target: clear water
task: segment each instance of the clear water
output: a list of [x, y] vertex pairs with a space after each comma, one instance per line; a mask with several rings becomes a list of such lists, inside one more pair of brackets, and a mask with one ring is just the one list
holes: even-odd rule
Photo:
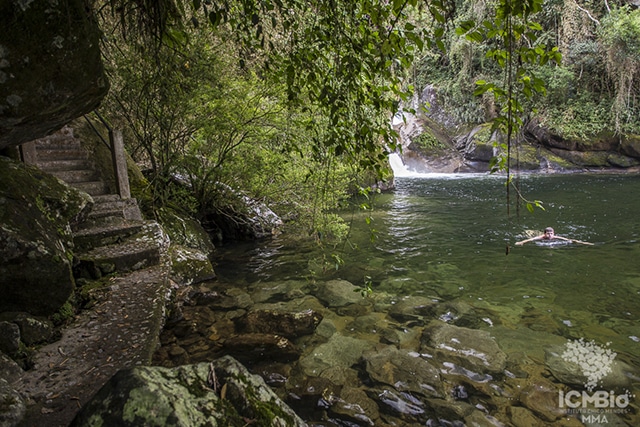
[[[505, 353], [523, 352], [533, 360], [544, 363], [544, 348], [571, 339], [593, 340], [600, 345], [608, 343], [619, 359], [639, 369], [640, 362], [640, 176], [614, 175], [572, 175], [524, 176], [520, 178], [521, 191], [529, 200], [542, 200], [546, 209], [507, 214], [504, 178], [489, 176], [451, 175], [426, 178], [398, 178], [395, 191], [376, 197], [370, 226], [364, 220], [365, 213], [346, 213], [345, 217], [354, 222], [350, 245], [336, 249], [346, 263], [332, 275], [359, 285], [369, 276], [375, 292], [428, 296], [441, 301], [462, 301], [481, 313], [487, 313], [485, 324]], [[317, 265], [323, 254], [318, 248], [290, 242], [285, 236], [256, 247], [243, 246], [221, 251], [217, 271], [224, 280], [246, 283], [308, 277], [311, 266]], [[532, 243], [516, 247], [514, 243], [525, 238], [527, 230], [542, 231], [547, 226], [555, 227], [556, 234], [594, 243], [592, 247], [578, 244], [543, 245]], [[376, 241], [370, 241], [372, 228], [376, 230]]]

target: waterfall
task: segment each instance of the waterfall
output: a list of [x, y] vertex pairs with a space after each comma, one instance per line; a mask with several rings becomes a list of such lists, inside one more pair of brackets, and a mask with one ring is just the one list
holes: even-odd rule
[[395, 177], [415, 177], [425, 175], [414, 171], [409, 170], [398, 153], [391, 153], [389, 156], [389, 163]]
[[430, 178], [460, 179], [465, 178], [479, 178], [483, 177], [488, 178], [501, 178], [502, 174], [491, 174], [487, 172], [477, 172], [473, 173], [469, 172], [459, 173], [420, 172], [417, 172], [408, 168], [404, 163], [401, 157], [398, 153], [391, 153], [388, 158], [389, 164], [395, 177]]

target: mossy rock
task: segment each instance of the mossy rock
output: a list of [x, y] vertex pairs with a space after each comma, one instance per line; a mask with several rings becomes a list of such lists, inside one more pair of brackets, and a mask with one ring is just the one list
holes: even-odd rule
[[547, 162], [548, 165], [555, 169], [559, 169], [566, 170], [577, 169], [581, 167], [575, 164], [568, 160], [556, 154], [555, 152], [542, 148], [541, 151], [541, 155], [543, 162]]
[[620, 148], [622, 153], [635, 158], [640, 159], [640, 135], [628, 134], [622, 138], [620, 145], [621, 144]]
[[183, 285], [190, 285], [215, 278], [215, 273], [212, 265], [207, 255], [199, 250], [178, 245], [171, 245], [169, 252], [171, 259], [171, 278], [176, 282]]
[[71, 295], [75, 287], [71, 266], [72, 254], [72, 238], [69, 223], [89, 210], [93, 202], [90, 196], [68, 186], [56, 178], [33, 167], [14, 162], [7, 158], [0, 158], [0, 295], [0, 311], [22, 311], [37, 315], [49, 315], [58, 311]]
[[204, 229], [199, 222], [192, 218], [182, 216], [168, 208], [162, 208], [157, 211], [158, 218], [169, 238], [172, 243], [189, 248], [195, 249], [209, 256], [214, 252], [215, 247], [208, 234]]
[[253, 375], [233, 358], [227, 356], [210, 362], [173, 368], [151, 367], [138, 367], [119, 371], [81, 410], [71, 424], [72, 427], [107, 426], [114, 425], [123, 426], [239, 426], [254, 425], [284, 427], [301, 427], [307, 425], [288, 406], [281, 401], [259, 376]]
[[451, 150], [452, 146], [451, 140], [444, 129], [436, 122], [426, 117], [421, 117], [421, 121], [423, 128], [423, 132], [415, 137], [412, 137], [412, 141], [409, 147], [412, 150], [427, 155], [437, 155], [442, 154]]
[[606, 168], [610, 167], [608, 159], [609, 157], [609, 153], [602, 151], [587, 152], [575, 151], [562, 151], [562, 157], [573, 164], [584, 167], [601, 168]]
[[614, 167], [625, 168], [629, 168], [634, 167], [640, 165], [640, 159], [635, 158], [627, 156], [622, 154], [616, 153], [610, 153], [607, 160], [610, 165]]

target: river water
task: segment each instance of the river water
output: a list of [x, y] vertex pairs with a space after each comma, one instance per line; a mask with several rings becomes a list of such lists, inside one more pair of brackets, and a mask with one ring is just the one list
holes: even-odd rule
[[[221, 280], [249, 287], [252, 283], [288, 280], [322, 280], [321, 266], [326, 265], [325, 274], [347, 280], [357, 286], [369, 281], [374, 295], [421, 296], [441, 303], [464, 304], [481, 320], [471, 327], [487, 330], [508, 357], [524, 358], [545, 368], [545, 352], [550, 347], [569, 340], [581, 340], [615, 352], [615, 359], [626, 364], [632, 392], [638, 395], [640, 361], [640, 176], [597, 174], [520, 176], [519, 183], [523, 196], [530, 200], [541, 200], [545, 208], [530, 213], [524, 208], [507, 213], [504, 176], [468, 175], [430, 175], [396, 178], [394, 191], [376, 196], [369, 211], [344, 212], [344, 217], [353, 224], [349, 243], [329, 250], [312, 245], [292, 244], [285, 235], [266, 243], [222, 248], [216, 269]], [[529, 243], [523, 246], [513, 245], [533, 231], [540, 232], [551, 225], [559, 235], [594, 243], [594, 245]], [[329, 253], [338, 255], [345, 262], [335, 270]], [[636, 414], [625, 419], [627, 425], [638, 420]]]

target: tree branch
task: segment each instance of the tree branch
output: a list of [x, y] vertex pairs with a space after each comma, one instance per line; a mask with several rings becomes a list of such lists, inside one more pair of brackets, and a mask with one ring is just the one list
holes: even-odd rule
[[[597, 19], [592, 16], [588, 10], [580, 6], [576, 1], [575, 3], [578, 9], [586, 13], [590, 19], [598, 25], [601, 23], [597, 20]], [[608, 4], [607, 7], [608, 9]]]

